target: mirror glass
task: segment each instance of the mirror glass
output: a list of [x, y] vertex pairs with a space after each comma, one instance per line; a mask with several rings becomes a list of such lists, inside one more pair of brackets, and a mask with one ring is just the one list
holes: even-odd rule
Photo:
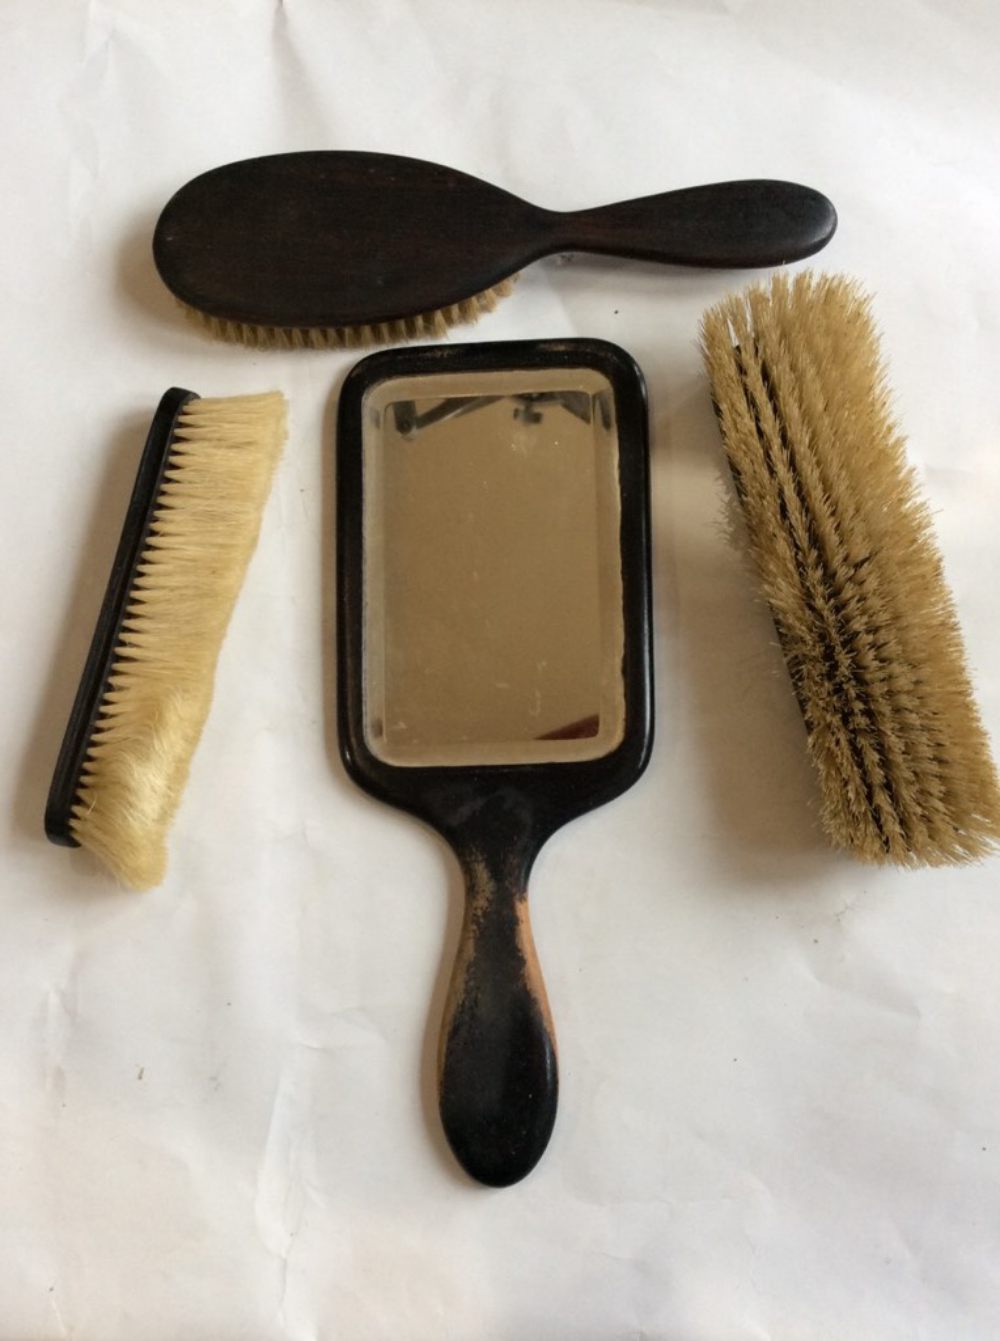
[[380, 760], [401, 766], [533, 763], [593, 759], [611, 752], [624, 738], [623, 627], [617, 434], [612, 389], [604, 375], [590, 368], [548, 369], [429, 374], [384, 380], [367, 391], [363, 407], [364, 529], [364, 717], [367, 746]]

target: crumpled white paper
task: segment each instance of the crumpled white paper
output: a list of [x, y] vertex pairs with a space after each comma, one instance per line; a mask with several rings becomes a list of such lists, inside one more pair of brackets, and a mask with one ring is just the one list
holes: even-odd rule
[[[721, 527], [727, 487], [696, 345], [699, 314], [742, 278], [582, 257], [533, 265], [498, 311], [467, 334], [473, 340], [588, 334], [620, 342], [649, 379], [653, 441], [658, 736], [652, 765], [639, 786], [553, 838], [534, 873], [532, 914], [561, 1044], [562, 1108], [549, 1153], [526, 1183], [498, 1193], [471, 1186], [444, 1150], [432, 1095], [436, 1033], [462, 898], [455, 864], [436, 836], [357, 792], [338, 763], [333, 720], [332, 436], [337, 388], [353, 355], [256, 353], [205, 342], [181, 319], [150, 265], [151, 225], [169, 194], [198, 171], [251, 154], [316, 147], [385, 149], [454, 164], [553, 208], [573, 208], [731, 176], [781, 176], [817, 185], [837, 202], [842, 228], [818, 264], [857, 275], [874, 289], [900, 415], [932, 501], [988, 728], [1000, 735], [1000, 646], [994, 612], [998, 562], [1000, 277], [997, 264], [1000, 17], [989, 3], [848, 3], [809, 11], [780, 0], [520, 0], [493, 8], [427, 0], [361, 5], [235, 0], [221, 5], [9, 0], [0, 14], [5, 180], [0, 215], [4, 325], [4, 784], [8, 822], [0, 954], [0, 1341], [236, 1339], [655, 1338], [665, 1341], [992, 1341], [1000, 1314], [1000, 1130], [997, 866], [919, 874], [869, 871], [829, 852], [818, 832], [803, 733], [768, 619]], [[216, 396], [280, 387], [292, 400], [292, 436], [221, 662], [215, 704], [173, 835], [168, 882], [145, 897], [118, 891], [85, 855], [50, 848], [40, 836], [43, 801], [152, 408], [171, 383]]]

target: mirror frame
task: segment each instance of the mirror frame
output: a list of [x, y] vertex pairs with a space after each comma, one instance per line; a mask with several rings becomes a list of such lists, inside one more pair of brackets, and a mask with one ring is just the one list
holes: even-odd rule
[[[653, 731], [648, 433], [645, 385], [636, 362], [618, 346], [593, 338], [401, 348], [377, 352], [361, 360], [348, 374], [341, 393], [337, 427], [337, 627], [338, 727], [342, 760], [350, 776], [369, 793], [428, 822], [448, 839], [459, 836], [472, 791], [517, 794], [532, 813], [538, 847], [561, 824], [618, 796], [638, 778], [649, 760]], [[623, 677], [625, 720], [622, 741], [609, 754], [590, 760], [478, 765], [393, 765], [378, 758], [369, 747], [365, 736], [363, 619], [364, 607], [364, 540], [363, 403], [368, 391], [385, 380], [424, 374], [574, 367], [594, 369], [606, 377], [612, 389], [616, 410], [621, 511], [619, 545], [621, 555], [624, 632]]]

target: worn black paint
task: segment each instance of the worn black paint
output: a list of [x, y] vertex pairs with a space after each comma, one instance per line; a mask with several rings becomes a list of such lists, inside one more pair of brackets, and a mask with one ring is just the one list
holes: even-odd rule
[[[480, 827], [489, 827], [491, 840], [484, 848], [459, 853], [467, 889], [465, 916], [450, 996], [443, 1023], [439, 1065], [440, 1113], [445, 1134], [459, 1162], [476, 1180], [501, 1187], [519, 1180], [534, 1167], [546, 1147], [555, 1121], [558, 1093], [556, 1049], [549, 1022], [547, 1005], [539, 998], [540, 979], [534, 955], [526, 956], [519, 942], [527, 926], [527, 884], [532, 855], [529, 825], [519, 820], [524, 801], [515, 793], [491, 797], [487, 816], [480, 813]], [[534, 967], [537, 986], [530, 979]]]
[[[569, 820], [621, 793], [637, 779], [648, 761], [653, 732], [649, 531], [648, 438], [644, 384], [636, 364], [617, 346], [591, 339], [410, 348], [383, 352], [362, 360], [348, 375], [341, 397], [337, 432], [338, 722], [342, 758], [352, 777], [370, 793], [431, 823], [453, 847], [466, 874], [467, 908], [456, 974], [443, 1026], [440, 1075], [440, 1110], [446, 1135], [460, 1163], [480, 1182], [503, 1186], [524, 1177], [545, 1150], [555, 1116], [558, 1088], [555, 1049], [540, 991], [540, 978], [523, 953], [528, 875], [545, 839]], [[364, 728], [363, 561], [364, 474], [362, 456], [362, 401], [367, 390], [385, 379], [451, 371], [471, 372], [544, 367], [595, 368], [607, 377], [613, 389], [619, 434], [620, 536], [625, 639], [622, 665], [626, 725], [621, 743], [602, 759], [521, 765], [397, 767], [380, 760], [368, 749]]]
[[542, 209], [473, 176], [418, 159], [366, 152], [310, 151], [248, 159], [207, 171], [180, 188], [162, 210], [153, 239], [154, 260], [165, 283], [183, 302], [210, 316], [248, 324], [288, 328], [341, 327], [389, 321], [443, 308], [493, 286], [541, 256], [570, 251], [602, 253], [691, 266], [760, 267], [795, 261], [819, 251], [834, 234], [837, 218], [832, 202], [813, 188], [781, 181], [749, 180], [698, 186], [587, 210], [563, 212]]

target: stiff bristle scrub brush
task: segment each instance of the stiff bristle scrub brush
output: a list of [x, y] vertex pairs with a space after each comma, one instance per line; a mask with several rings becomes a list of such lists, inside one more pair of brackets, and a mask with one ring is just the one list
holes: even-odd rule
[[965, 664], [961, 635], [928, 514], [906, 461], [904, 441], [891, 416], [885, 374], [868, 298], [854, 281], [803, 273], [729, 298], [705, 315], [703, 350], [721, 431], [754, 562], [801, 708], [820, 784], [822, 824], [833, 843], [868, 861], [910, 866], [955, 863], [986, 856], [1000, 837], [1000, 789]]
[[182, 186], [164, 207], [154, 230], [153, 255], [163, 282], [212, 335], [249, 345], [285, 348], [363, 345], [441, 336], [454, 324], [473, 321], [510, 290], [511, 277], [528, 263], [552, 253], [583, 251], [691, 266], [756, 267], [780, 264], [812, 255], [830, 240], [838, 220], [832, 202], [813, 188], [783, 181], [749, 180], [697, 186], [583, 211], [544, 210], [470, 174], [418, 159], [370, 152], [311, 151], [258, 157], [214, 168]]
[[166, 836], [188, 775], [190, 761], [209, 711], [218, 652], [257, 537], [262, 510], [285, 436], [286, 402], [279, 392], [208, 400], [174, 387], [162, 397], [148, 435], [99, 618], [55, 770], [45, 815], [46, 834], [54, 843], [91, 849], [127, 885], [140, 890], [160, 883], [166, 868]]

